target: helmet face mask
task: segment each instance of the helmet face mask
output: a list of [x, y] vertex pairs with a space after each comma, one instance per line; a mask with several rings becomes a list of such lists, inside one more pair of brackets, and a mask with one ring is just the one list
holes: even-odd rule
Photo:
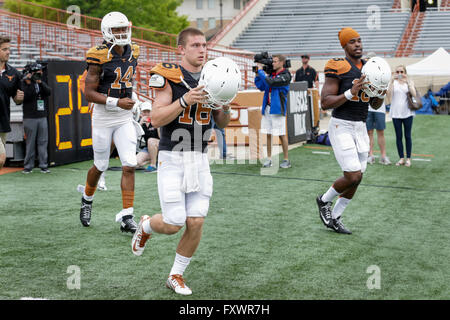
[[382, 97], [385, 95], [388, 88], [391, 77], [391, 70], [389, 64], [383, 58], [377, 57], [373, 57], [368, 60], [364, 65], [361, 71], [366, 77], [365, 81], [370, 82], [364, 86], [363, 90], [367, 96], [372, 97]]
[[105, 41], [113, 45], [125, 46], [126, 45], [131, 44], [131, 24], [125, 15], [119, 12], [110, 12], [102, 18], [101, 26], [101, 30]]
[[[221, 108], [222, 105], [229, 105], [235, 97], [240, 87], [241, 79], [241, 73], [236, 63], [228, 57], [220, 57], [213, 60], [208, 61], [203, 68], [200, 77], [199, 84], [204, 86], [203, 90], [207, 92], [207, 102], [210, 108], [215, 109]], [[216, 107], [215, 105], [219, 105], [221, 107]]]

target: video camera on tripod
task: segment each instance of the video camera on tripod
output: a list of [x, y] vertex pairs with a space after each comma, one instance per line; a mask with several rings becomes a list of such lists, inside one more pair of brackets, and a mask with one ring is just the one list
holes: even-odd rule
[[[273, 57], [268, 54], [268, 52], [261, 52], [260, 54], [256, 54], [254, 57], [254, 62], [257, 63], [263, 64], [263, 71], [267, 73], [267, 74], [271, 74], [274, 70], [273, 69]], [[284, 64], [283, 67], [286, 68], [290, 68], [291, 66], [291, 61], [288, 59], [286, 59]], [[258, 69], [258, 67], [254, 65], [252, 69], [254, 73], [257, 73]]]

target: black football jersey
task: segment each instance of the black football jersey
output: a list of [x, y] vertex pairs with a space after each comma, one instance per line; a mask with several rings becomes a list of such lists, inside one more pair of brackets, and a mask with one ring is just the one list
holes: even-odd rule
[[[159, 150], [166, 151], [195, 151], [206, 152], [208, 142], [211, 134], [211, 130], [212, 125], [211, 120], [212, 115], [211, 108], [205, 107], [201, 104], [194, 104], [187, 107], [170, 123], [160, 128], [160, 137]], [[184, 68], [177, 64], [169, 63], [160, 63], [151, 70], [152, 78], [158, 75], [164, 77], [163, 81], [159, 80], [155, 81], [151, 79], [150, 86], [154, 89], [160, 89], [170, 85], [172, 90], [172, 103], [189, 91], [187, 87], [182, 81], [186, 82], [189, 87], [194, 88], [198, 85], [198, 81], [193, 78]], [[152, 81], [158, 84], [152, 87]]]
[[[339, 95], [352, 88], [354, 81], [358, 80], [361, 76], [361, 70], [347, 58], [335, 58], [328, 61], [324, 71], [326, 77], [332, 77], [337, 79], [340, 81], [338, 95]], [[333, 109], [332, 114], [333, 117], [345, 120], [356, 121], [361, 121], [365, 122], [368, 114], [369, 97], [361, 89], [357, 96], [353, 96], [352, 100], [348, 100], [342, 105], [337, 108]], [[362, 59], [362, 65], [366, 62]]]
[[139, 47], [135, 44], [125, 46], [124, 54], [121, 56], [115, 52], [114, 48], [110, 51], [111, 44], [103, 43], [102, 45], [89, 49], [86, 55], [86, 62], [89, 64], [100, 65], [102, 68], [99, 85], [97, 91], [105, 94], [111, 97], [118, 98], [122, 98], [126, 97], [131, 98], [132, 94], [133, 85], [132, 83], [135, 72], [136, 72], [137, 60], [139, 56]]

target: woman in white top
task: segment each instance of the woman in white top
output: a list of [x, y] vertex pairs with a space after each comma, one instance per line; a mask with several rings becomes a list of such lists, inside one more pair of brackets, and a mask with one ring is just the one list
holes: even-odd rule
[[[411, 164], [411, 157], [412, 143], [411, 134], [413, 119], [415, 112], [410, 110], [408, 107], [407, 93], [410, 92], [414, 95], [416, 94], [413, 81], [408, 78], [405, 66], [400, 65], [395, 68], [395, 72], [391, 80], [387, 94], [391, 101], [390, 113], [393, 123], [395, 129], [397, 150], [400, 159], [396, 164], [397, 166], [404, 165], [410, 168]], [[406, 160], [404, 156], [403, 137], [403, 129], [404, 127], [404, 132], [406, 148]]]

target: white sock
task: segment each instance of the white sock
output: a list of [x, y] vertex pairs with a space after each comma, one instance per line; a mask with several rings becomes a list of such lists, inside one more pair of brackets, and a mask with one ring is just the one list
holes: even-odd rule
[[172, 268], [170, 272], [170, 275], [177, 274], [183, 275], [184, 272], [188, 265], [189, 265], [191, 258], [186, 257], [182, 256], [177, 253], [176, 252], [175, 260]]
[[346, 198], [340, 197], [336, 202], [336, 203], [332, 211], [332, 218], [335, 219], [339, 218], [342, 214], [345, 209], [351, 200]]
[[143, 231], [148, 234], [152, 233], [153, 231], [151, 227], [150, 220], [152, 219], [146, 219], [143, 223]]
[[92, 201], [94, 197], [95, 196], [88, 196], [84, 193], [86, 192], [83, 192], [83, 198], [88, 201]]
[[336, 196], [340, 195], [340, 193], [335, 190], [333, 186], [331, 186], [326, 193], [322, 195], [321, 200], [324, 202], [332, 202]]

